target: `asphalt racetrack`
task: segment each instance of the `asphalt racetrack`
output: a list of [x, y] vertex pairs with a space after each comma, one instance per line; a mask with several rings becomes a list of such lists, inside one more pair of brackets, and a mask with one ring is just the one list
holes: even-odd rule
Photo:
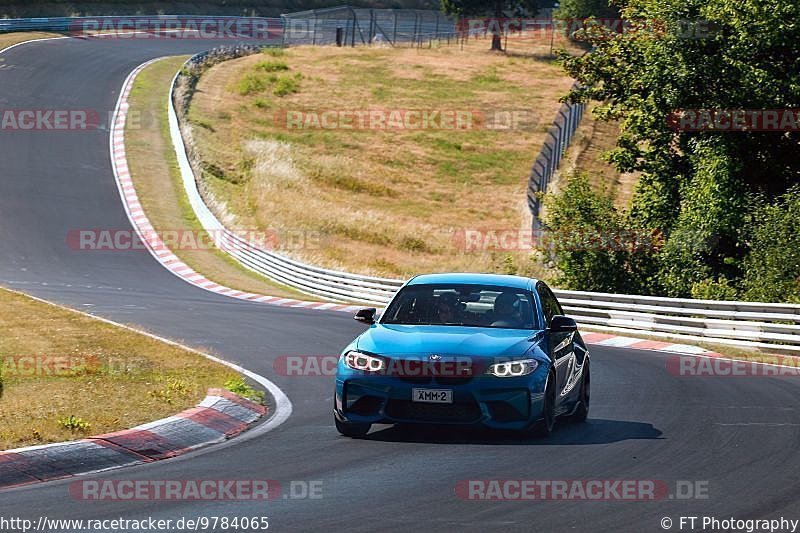
[[[539, 440], [483, 432], [376, 427], [364, 441], [340, 437], [332, 425], [333, 378], [279, 376], [272, 364], [281, 355], [336, 355], [363, 327], [345, 314], [278, 307], [235, 300], [199, 289], [170, 274], [145, 251], [80, 251], [69, 248], [66, 234], [73, 229], [130, 229], [111, 170], [107, 127], [93, 131], [0, 131], [0, 284], [118, 321], [135, 325], [195, 347], [205, 347], [273, 381], [290, 397], [294, 412], [284, 424], [256, 438], [236, 440], [173, 460], [92, 475], [87, 479], [136, 480], [212, 479], [217, 480], [267, 479], [279, 481], [287, 497], [292, 482], [315, 482], [320, 498], [282, 497], [272, 501], [83, 501], [69, 496], [70, 479], [13, 489], [0, 493], [0, 517], [92, 519], [269, 516], [270, 530], [281, 531], [635, 531], [662, 531], [662, 518], [669, 517], [677, 531], [679, 516], [714, 516], [720, 518], [800, 518], [800, 425], [797, 377], [702, 378], [673, 376], [667, 370], [668, 354], [594, 346], [591, 420], [585, 425], [561, 425], [551, 439]], [[0, 55], [0, 109], [82, 109], [99, 111], [106, 126], [128, 72], [150, 58], [198, 52], [220, 43], [183, 39], [66, 39], [21, 45]], [[581, 499], [546, 501], [490, 501], [465, 499], [454, 490], [461, 482], [484, 480], [652, 480], [669, 490], [656, 501], [588, 501]]]

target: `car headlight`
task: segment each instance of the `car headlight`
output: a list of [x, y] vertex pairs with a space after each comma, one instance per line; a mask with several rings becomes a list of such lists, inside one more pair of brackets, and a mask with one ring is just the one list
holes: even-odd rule
[[493, 364], [488, 369], [486, 372], [497, 377], [518, 377], [530, 374], [536, 370], [539, 364], [535, 359], [527, 359], [523, 360], [516, 360]]
[[383, 359], [357, 351], [350, 351], [345, 354], [344, 359], [345, 364], [352, 369], [369, 372], [379, 372], [385, 370], [386, 366], [385, 362]]

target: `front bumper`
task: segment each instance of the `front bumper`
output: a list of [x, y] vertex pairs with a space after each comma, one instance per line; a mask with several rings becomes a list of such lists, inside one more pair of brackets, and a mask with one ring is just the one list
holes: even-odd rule
[[[524, 429], [541, 419], [544, 390], [548, 369], [542, 364], [532, 375], [515, 378], [499, 378], [487, 375], [481, 375], [466, 379], [460, 378], [402, 378], [386, 376], [372, 376], [345, 368], [337, 374], [334, 413], [341, 422], [358, 423], [414, 423], [472, 425], [481, 425], [495, 429]], [[413, 388], [447, 389], [453, 391], [453, 402], [449, 404], [414, 402], [411, 397]]]

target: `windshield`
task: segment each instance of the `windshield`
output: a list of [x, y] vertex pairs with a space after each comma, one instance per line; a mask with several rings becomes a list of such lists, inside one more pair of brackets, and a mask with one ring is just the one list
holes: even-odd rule
[[386, 310], [381, 321], [382, 324], [433, 325], [479, 327], [513, 329], [538, 329], [535, 315], [532, 294], [526, 290], [499, 286], [418, 284], [407, 286], [400, 291]]

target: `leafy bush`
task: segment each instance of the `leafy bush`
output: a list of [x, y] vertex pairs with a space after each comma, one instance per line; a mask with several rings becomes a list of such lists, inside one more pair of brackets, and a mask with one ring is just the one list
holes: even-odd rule
[[225, 389], [260, 404], [264, 402], [265, 394], [263, 391], [254, 389], [242, 377], [238, 377], [225, 382]]
[[162, 389], [158, 389], [150, 391], [150, 395], [155, 399], [171, 405], [174, 401], [176, 397], [186, 397], [192, 392], [191, 389], [185, 381], [177, 378], [170, 378]]
[[255, 68], [263, 71], [268, 72], [285, 71], [289, 69], [288, 65], [285, 61], [277, 60], [266, 60], [260, 62], [256, 64]]
[[692, 298], [708, 300], [735, 300], [738, 295], [738, 289], [726, 278], [722, 277], [717, 280], [709, 278], [693, 284], [691, 291]]
[[567, 178], [565, 187], [558, 193], [545, 197], [547, 231], [537, 239], [537, 251], [548, 256], [559, 273], [554, 282], [562, 288], [590, 291], [634, 293], [644, 292], [647, 286], [648, 275], [653, 269], [650, 258], [654, 249], [660, 244], [655, 234], [629, 227], [625, 216], [617, 212], [610, 197], [593, 190], [585, 174], [577, 174]]
[[502, 259], [501, 272], [508, 275], [517, 275], [519, 270], [516, 264], [514, 257], [510, 254], [506, 254]]
[[89, 430], [91, 426], [90, 424], [81, 418], [76, 417], [73, 415], [69, 415], [71, 416], [62, 418], [57, 421], [59, 425], [74, 432], [85, 432]]
[[286, 76], [278, 78], [273, 89], [273, 94], [280, 97], [299, 92], [300, 80], [301, 76], [298, 74], [292, 77]]
[[400, 241], [399, 246], [401, 248], [413, 252], [425, 252], [430, 250], [427, 244], [423, 239], [416, 237], [406, 236]]
[[745, 260], [743, 285], [745, 298], [749, 300], [775, 302], [789, 302], [800, 303], [800, 186], [795, 186], [771, 205], [760, 205], [749, 218], [749, 236], [750, 251]]
[[748, 204], [748, 191], [739, 178], [739, 165], [727, 141], [719, 139], [707, 139], [693, 143], [693, 154], [690, 158], [692, 177], [681, 189], [681, 201], [679, 213], [659, 259], [661, 263], [659, 278], [666, 295], [674, 297], [691, 297], [694, 286], [718, 278], [739, 279], [741, 275], [739, 267], [746, 251], [740, 244], [740, 236]]
[[263, 91], [266, 88], [267, 84], [263, 77], [253, 73], [248, 73], [241, 79], [239, 81], [236, 86], [237, 91], [240, 95], [245, 96]]

